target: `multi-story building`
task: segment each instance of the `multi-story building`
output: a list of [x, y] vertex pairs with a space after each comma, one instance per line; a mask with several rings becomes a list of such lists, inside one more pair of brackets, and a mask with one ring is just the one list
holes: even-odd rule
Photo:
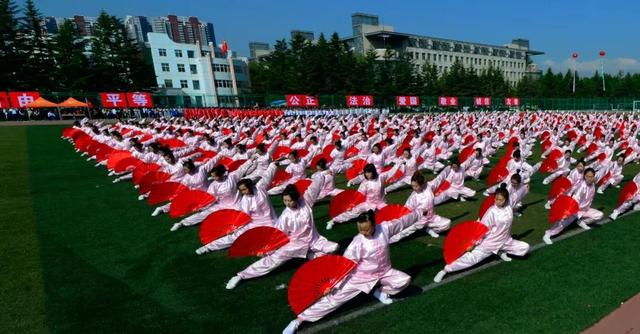
[[401, 54], [407, 55], [418, 69], [427, 63], [435, 65], [441, 75], [449, 70], [454, 63], [458, 62], [466, 68], [473, 68], [479, 73], [492, 67], [500, 70], [507, 81], [514, 85], [525, 76], [537, 77], [541, 74], [530, 57], [543, 54], [543, 52], [531, 50], [528, 39], [515, 39], [510, 43], [500, 46], [474, 42], [469, 42], [405, 33], [396, 32], [393, 27], [380, 25], [378, 17], [375, 15], [356, 13], [352, 15], [352, 28], [353, 36], [344, 39], [354, 51], [364, 54], [373, 49], [381, 60], [389, 48], [394, 51], [394, 56]]
[[263, 56], [267, 55], [271, 53], [270, 46], [268, 43], [260, 42], [249, 42], [250, 60], [257, 59]]
[[291, 39], [293, 40], [296, 36], [300, 36], [301, 37], [305, 40], [312, 42], [314, 39], [314, 34], [312, 31], [298, 30], [292, 30], [290, 34], [291, 34]]
[[70, 18], [52, 17], [46, 17], [44, 20], [44, 26], [46, 30], [49, 35], [54, 35], [58, 33], [59, 27], [63, 24], [65, 20], [69, 20], [73, 21], [77, 28], [78, 33], [80, 37], [87, 37], [92, 36], [93, 31], [93, 27], [96, 22], [96, 17], [90, 17], [78, 15], [74, 15], [74, 16]]
[[181, 96], [185, 100], [185, 105], [198, 106], [235, 106], [238, 102], [236, 96], [250, 90], [248, 58], [234, 58], [230, 50], [225, 58], [221, 55], [213, 43], [203, 45], [198, 42], [194, 44], [184, 43], [177, 43], [169, 38], [168, 34], [160, 33], [148, 33], [148, 42], [158, 85], [163, 94]]
[[129, 38], [136, 41], [138, 44], [142, 44], [148, 41], [147, 37], [147, 33], [154, 31], [147, 17], [143, 16], [126, 16], [124, 21], [124, 25], [127, 32]]
[[[164, 33], [172, 40], [178, 43], [194, 44], [198, 42], [202, 45], [206, 45], [210, 43], [216, 44], [214, 29], [213, 24], [201, 21], [196, 17], [185, 17], [173, 15], [169, 15], [165, 17], [149, 17], [148, 19], [151, 31], [155, 33]], [[129, 31], [132, 28], [126, 27]]]

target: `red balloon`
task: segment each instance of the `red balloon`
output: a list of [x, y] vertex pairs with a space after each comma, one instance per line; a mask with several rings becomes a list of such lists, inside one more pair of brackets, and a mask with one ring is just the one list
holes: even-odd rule
[[600, 56], [603, 57], [606, 55], [605, 51], [603, 50], [602, 49], [599, 53]]
[[576, 52], [575, 52], [572, 54], [572, 58], [575, 59], [579, 58], [578, 57], [578, 53]]

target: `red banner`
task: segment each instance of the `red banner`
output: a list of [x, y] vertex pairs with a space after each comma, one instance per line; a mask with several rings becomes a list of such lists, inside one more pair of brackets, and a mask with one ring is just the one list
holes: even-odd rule
[[400, 106], [418, 106], [419, 104], [419, 97], [417, 96], [397, 96], [397, 105]]
[[474, 106], [491, 106], [491, 97], [474, 97]]
[[151, 94], [146, 92], [128, 92], [126, 96], [127, 96], [127, 100], [128, 104], [131, 108], [148, 108], [153, 107], [153, 103]]
[[347, 96], [347, 106], [351, 107], [354, 106], [373, 106], [373, 96], [369, 95], [357, 95], [353, 96]]
[[505, 100], [505, 106], [519, 106], [520, 104], [520, 99], [517, 97], [506, 97]]
[[439, 97], [438, 102], [439, 106], [458, 106], [458, 97], [449, 97], [441, 96], [443, 97]]
[[32, 91], [28, 92], [9, 92], [9, 98], [12, 106], [16, 108], [24, 108], [24, 106], [34, 101], [41, 96], [40, 95], [39, 92]]
[[318, 101], [317, 97], [306, 95], [290, 94], [286, 96], [287, 107], [318, 107]]
[[102, 106], [106, 108], [127, 108], [126, 97], [126, 93], [116, 92], [101, 92], [100, 95]]
[[0, 109], [10, 108], [10, 102], [8, 96], [6, 92], [0, 92]]

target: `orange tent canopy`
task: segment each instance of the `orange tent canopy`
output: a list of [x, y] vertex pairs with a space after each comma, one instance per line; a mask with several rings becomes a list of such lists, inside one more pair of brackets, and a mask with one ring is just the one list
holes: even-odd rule
[[27, 108], [53, 108], [58, 106], [57, 104], [47, 100], [42, 97], [39, 97], [39, 98], [32, 102], [24, 106]]
[[87, 104], [77, 100], [75, 98], [71, 97], [70, 97], [66, 100], [58, 104], [59, 107], [69, 108], [82, 107], [88, 107], [88, 105]]

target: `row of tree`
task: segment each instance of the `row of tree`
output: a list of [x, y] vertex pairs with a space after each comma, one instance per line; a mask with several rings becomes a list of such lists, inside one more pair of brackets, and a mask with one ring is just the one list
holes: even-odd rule
[[32, 0], [27, 0], [23, 8], [18, 9], [13, 0], [0, 0], [0, 90], [26, 90], [90, 92], [109, 90], [141, 90], [155, 86], [155, 77], [150, 61], [128, 36], [121, 21], [117, 18], [102, 11], [93, 27], [91, 37], [82, 38], [74, 22], [67, 20], [60, 26], [57, 35], [49, 36], [44, 28], [43, 18]]
[[297, 37], [288, 42], [283, 39], [276, 42], [273, 53], [257, 62], [251, 62], [250, 69], [253, 92], [260, 94], [273, 93], [352, 94], [365, 93], [385, 96], [408, 95], [437, 96], [441, 95], [462, 96], [514, 96], [541, 97], [592, 97], [597, 96], [620, 97], [640, 96], [640, 74], [630, 74], [606, 75], [607, 90], [602, 92], [602, 77], [597, 72], [591, 77], [576, 77], [576, 92], [573, 94], [573, 77], [571, 71], [564, 74], [552, 72], [550, 68], [538, 79], [526, 77], [514, 86], [509, 84], [498, 68], [491, 68], [479, 72], [472, 67], [465, 67], [459, 63], [453, 64], [449, 70], [440, 74], [434, 64], [427, 63], [419, 67], [408, 55], [396, 54], [388, 48], [381, 60], [376, 60], [377, 56], [372, 49], [364, 55], [356, 54], [334, 33], [328, 41], [322, 33], [316, 43], [309, 43], [301, 37]]

